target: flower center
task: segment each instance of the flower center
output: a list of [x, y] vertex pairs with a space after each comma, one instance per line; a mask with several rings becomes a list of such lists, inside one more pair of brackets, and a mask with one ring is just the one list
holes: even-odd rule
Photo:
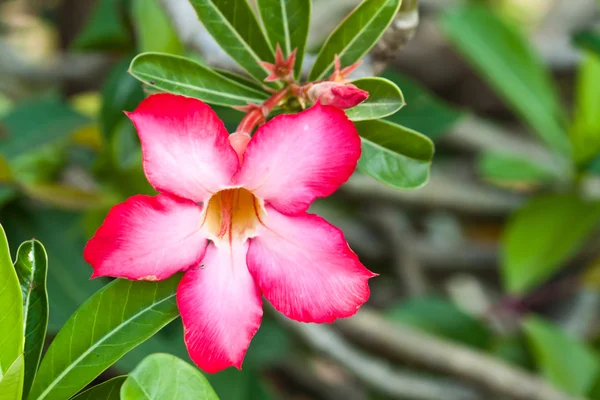
[[225, 189], [214, 194], [209, 200], [206, 207], [203, 227], [205, 228], [209, 235], [209, 239], [216, 241], [226, 240], [231, 242], [233, 240], [243, 240], [255, 236], [256, 230], [265, 214], [264, 208], [259, 199], [254, 196], [251, 192], [243, 188], [237, 188], [233, 189]]

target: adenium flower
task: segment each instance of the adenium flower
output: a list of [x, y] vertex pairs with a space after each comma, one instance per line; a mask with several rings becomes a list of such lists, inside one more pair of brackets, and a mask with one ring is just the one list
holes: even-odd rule
[[137, 195], [112, 208], [104, 222], [84, 249], [84, 258], [94, 267], [93, 277], [108, 276], [136, 280], [156, 281], [165, 279], [179, 271], [186, 271], [177, 289], [177, 302], [185, 329], [185, 342], [192, 360], [206, 372], [213, 373], [230, 366], [240, 368], [248, 346], [262, 320], [262, 295], [280, 312], [296, 321], [322, 323], [353, 315], [369, 296], [368, 280], [375, 275], [367, 270], [348, 246], [341, 231], [318, 216], [307, 213], [308, 206], [317, 198], [331, 195], [354, 172], [360, 153], [360, 140], [355, 128], [340, 109], [319, 104], [295, 115], [281, 115], [261, 126], [253, 136], [243, 154], [236, 154], [224, 125], [210, 107], [198, 100], [169, 94], [156, 94], [144, 100], [135, 111], [127, 114], [137, 129], [141, 142], [145, 175], [159, 193], [155, 196]]
[[324, 105], [330, 105], [338, 108], [345, 109], [351, 108], [359, 104], [368, 98], [369, 94], [368, 92], [361, 89], [352, 84], [348, 83], [329, 81], [325, 81], [313, 85], [307, 92], [308, 99], [313, 102], [319, 102]]

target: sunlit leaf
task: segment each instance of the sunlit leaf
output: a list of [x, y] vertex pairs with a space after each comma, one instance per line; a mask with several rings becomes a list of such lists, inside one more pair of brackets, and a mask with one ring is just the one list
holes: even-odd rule
[[141, 52], [158, 51], [173, 54], [183, 54], [183, 47], [172, 24], [162, 7], [159, 0], [133, 0], [131, 5], [133, 22], [136, 34], [137, 50]]
[[396, 112], [405, 105], [404, 99], [401, 90], [392, 82], [383, 78], [364, 78], [351, 82], [357, 87], [368, 92], [369, 96], [367, 100], [360, 104], [347, 110], [346, 113], [351, 120], [356, 121], [375, 119], [383, 118]]
[[24, 358], [21, 353], [14, 362], [8, 368], [2, 376], [0, 376], [0, 400], [20, 400], [22, 396], [24, 371]]

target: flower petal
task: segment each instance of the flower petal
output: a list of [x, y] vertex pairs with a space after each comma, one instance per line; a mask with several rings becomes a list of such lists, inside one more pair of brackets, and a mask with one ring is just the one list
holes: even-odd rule
[[336, 319], [353, 315], [369, 296], [368, 279], [376, 275], [366, 269], [348, 246], [341, 231], [318, 216], [304, 213], [299, 215], [287, 216], [267, 207], [267, 216], [263, 222], [265, 226], [250, 243], [247, 260], [249, 269], [266, 297], [276, 309], [288, 317], [303, 322], [331, 322]]
[[260, 127], [250, 142], [244, 154], [244, 161], [236, 181], [280, 211], [289, 214], [305, 211], [315, 198], [328, 196], [350, 177], [355, 169], [361, 151], [360, 139], [354, 126], [348, 119], [344, 112], [334, 107], [317, 104], [309, 109], [294, 115], [282, 115], [277, 117]]
[[142, 147], [144, 171], [149, 181], [157, 191], [171, 193], [198, 202], [204, 202], [210, 194], [220, 190], [231, 183], [231, 178], [239, 168], [239, 162], [235, 152], [229, 143], [228, 133], [224, 125], [211, 108], [199, 100], [170, 94], [155, 94], [142, 101], [135, 111], [127, 114], [134, 124], [138, 132]]
[[214, 243], [209, 245], [201, 267], [187, 270], [178, 288], [177, 301], [185, 329], [185, 342], [191, 358], [200, 368], [209, 373], [214, 373], [231, 366], [240, 369], [247, 349], [252, 338], [260, 326], [262, 315], [262, 305], [261, 294], [246, 266], [247, 243], [234, 242], [230, 245], [224, 242], [219, 248]]
[[95, 269], [92, 277], [105, 276], [117, 277], [135, 280], [149, 280], [153, 281], [165, 279], [177, 272], [198, 264], [204, 255], [207, 240], [200, 231], [202, 214], [200, 207], [188, 200], [176, 198], [169, 195], [160, 194], [156, 196], [136, 195], [111, 209], [102, 225], [84, 248], [84, 258]]

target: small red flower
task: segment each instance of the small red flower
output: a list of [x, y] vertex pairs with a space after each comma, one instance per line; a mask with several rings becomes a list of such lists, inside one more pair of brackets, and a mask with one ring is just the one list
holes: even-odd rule
[[259, 327], [262, 315], [262, 295], [287, 317], [298, 321], [322, 323], [353, 315], [369, 296], [368, 279], [375, 275], [364, 267], [348, 246], [341, 231], [317, 216], [305, 212], [314, 199], [332, 194], [354, 172], [360, 153], [360, 140], [355, 128], [342, 111], [334, 107], [318, 104], [296, 115], [281, 115], [261, 126], [250, 140], [242, 158], [236, 154], [224, 125], [210, 108], [199, 100], [167, 94], [149, 96], [130, 116], [141, 139], [145, 175], [159, 194], [155, 196], [137, 195], [114, 207], [84, 250], [84, 256], [94, 269], [93, 277], [108, 276], [137, 280], [162, 280], [179, 271], [186, 271], [177, 291], [177, 301], [185, 328], [185, 342], [191, 357], [198, 366], [211, 374], [230, 366], [240, 368], [251, 339]]
[[286, 81], [292, 79], [296, 57], [296, 53], [297, 49], [294, 49], [290, 55], [287, 59], [284, 58], [283, 53], [278, 43], [276, 49], [275, 64], [264, 62], [260, 63], [269, 71], [270, 75], [265, 78], [265, 82], [270, 82], [280, 80], [280, 79]]

